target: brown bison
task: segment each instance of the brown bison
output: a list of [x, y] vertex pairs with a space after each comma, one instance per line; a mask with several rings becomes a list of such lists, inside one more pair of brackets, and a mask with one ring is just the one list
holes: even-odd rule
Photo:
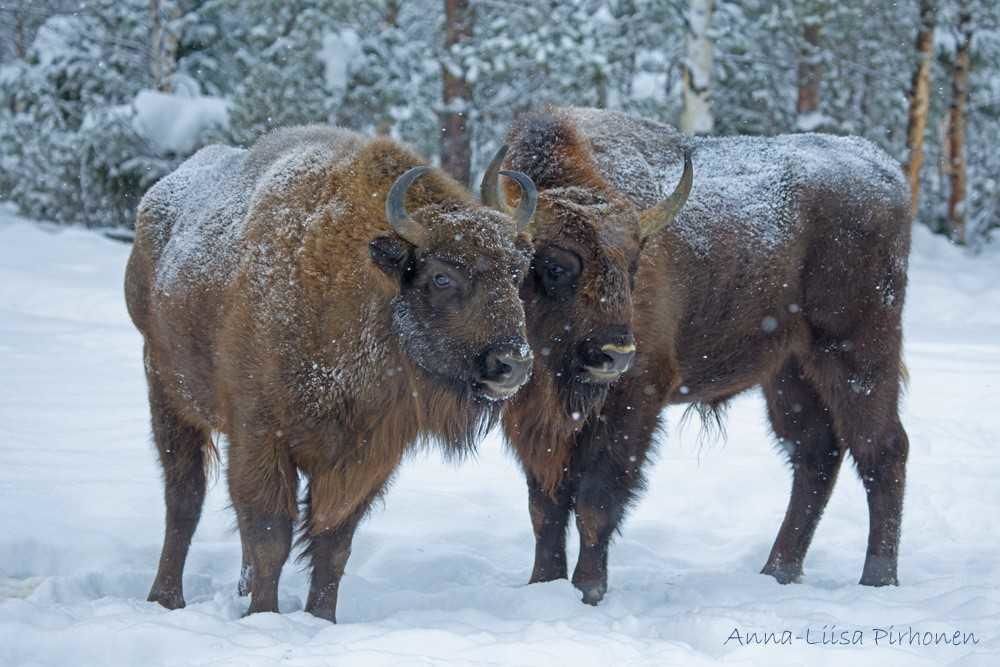
[[[897, 164], [864, 139], [813, 135], [774, 137], [688, 138], [661, 124], [606, 111], [562, 108], [526, 116], [511, 128], [506, 164], [531, 176], [539, 188], [538, 212], [532, 227], [535, 260], [521, 291], [536, 365], [531, 379], [506, 410], [502, 425], [527, 474], [531, 518], [537, 542], [532, 582], [566, 577], [565, 532], [570, 511], [574, 510], [582, 545], [572, 580], [588, 603], [597, 604], [606, 592], [608, 543], [644, 484], [643, 471], [665, 405], [687, 403], [704, 416], [716, 418], [727, 399], [751, 387], [762, 386], [773, 430], [787, 453], [795, 475], [788, 510], [763, 571], [786, 583], [800, 578], [805, 554], [834, 484], [845, 451], [850, 451], [867, 492], [870, 528], [862, 585], [897, 584], [897, 557], [908, 441], [898, 416], [901, 373], [901, 321], [909, 241], [908, 190]], [[672, 225], [651, 224], [650, 217], [679, 210], [689, 189], [691, 195]], [[656, 207], [664, 186], [681, 176], [676, 194]]]
[[306, 610], [335, 621], [337, 594], [355, 528], [413, 443], [439, 438], [451, 453], [462, 453], [498, 418], [500, 400], [510, 397], [527, 379], [532, 364], [518, 289], [529, 263], [530, 246], [517, 232], [532, 218], [534, 187], [523, 175], [509, 174], [526, 189], [525, 203], [512, 217], [477, 204], [456, 182], [388, 139], [370, 139], [336, 128], [308, 127], [275, 131], [248, 151], [215, 145], [201, 151], [150, 189], [140, 205], [125, 287], [130, 316], [143, 335], [153, 431], [165, 477], [166, 529], [161, 561], [149, 598], [169, 608], [183, 607], [182, 576], [186, 555], [203, 503], [213, 430], [228, 438], [228, 483], [244, 546], [244, 587], [253, 594], [249, 612], [277, 611], [278, 576], [290, 552], [300, 473], [309, 481], [302, 537], [313, 570]]

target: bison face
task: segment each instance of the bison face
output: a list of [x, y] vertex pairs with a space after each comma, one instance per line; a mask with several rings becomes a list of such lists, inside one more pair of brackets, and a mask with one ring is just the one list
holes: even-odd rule
[[553, 377], [572, 411], [587, 411], [602, 399], [608, 386], [629, 369], [635, 353], [632, 325], [632, 284], [641, 246], [638, 214], [630, 207], [609, 202], [587, 190], [576, 188], [562, 188], [544, 193], [533, 239], [535, 251], [530, 270], [521, 290], [528, 323], [529, 339], [546, 372]]
[[[569, 412], [579, 419], [600, 407], [609, 385], [630, 369], [636, 350], [632, 329], [632, 290], [642, 248], [671, 222], [686, 201], [692, 185], [693, 171], [690, 152], [685, 150], [681, 182], [669, 197], [643, 212], [592, 173], [575, 178], [579, 185], [554, 185], [543, 190], [538, 199], [538, 212], [527, 231], [532, 237], [535, 250], [532, 265], [521, 292], [525, 306], [530, 341], [546, 374], [551, 376]], [[531, 166], [545, 151], [529, 151], [513, 162]], [[558, 173], [564, 182], [574, 182], [572, 169]], [[497, 189], [496, 178], [487, 183], [484, 179], [483, 192]], [[535, 164], [533, 170], [545, 175], [549, 171]]]
[[398, 278], [401, 289], [392, 304], [392, 325], [404, 351], [417, 365], [439, 381], [486, 400], [502, 400], [511, 396], [529, 379], [533, 358], [526, 341], [525, 318], [518, 290], [528, 267], [530, 250], [517, 245], [511, 233], [515, 225], [508, 216], [488, 209], [431, 205], [413, 212], [411, 223], [423, 231], [416, 245], [394, 235], [377, 238], [371, 243], [371, 254], [377, 265]]

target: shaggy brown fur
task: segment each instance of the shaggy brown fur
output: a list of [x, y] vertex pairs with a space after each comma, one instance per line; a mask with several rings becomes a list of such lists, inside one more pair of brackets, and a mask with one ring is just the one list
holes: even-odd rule
[[[514, 223], [507, 215], [477, 205], [463, 188], [436, 169], [411, 186], [406, 202], [411, 218], [426, 230], [426, 244], [417, 248], [393, 233], [385, 219], [386, 192], [401, 173], [421, 162], [416, 155], [387, 139], [369, 139], [335, 128], [310, 127], [276, 131], [248, 151], [214, 146], [203, 150], [151, 189], [139, 207], [135, 244], [125, 278], [130, 316], [143, 334], [154, 434], [166, 478], [167, 528], [161, 562], [149, 597], [172, 609], [184, 605], [181, 582], [185, 556], [201, 510], [211, 431], [225, 433], [229, 444], [228, 482], [244, 545], [244, 590], [252, 591], [251, 611], [277, 611], [278, 576], [290, 550], [300, 473], [309, 483], [303, 534], [313, 569], [307, 610], [331, 620], [354, 529], [413, 443], [438, 437], [450, 452], [460, 456], [498, 418], [498, 403], [481, 381], [490, 379], [489, 358], [499, 350], [527, 354], [523, 313], [516, 289], [528, 265], [526, 240], [514, 238]], [[447, 287], [436, 283], [442, 274], [451, 280]]]
[[[762, 385], [773, 429], [787, 451], [795, 474], [790, 504], [764, 571], [783, 582], [796, 580], [845, 451], [851, 452], [868, 494], [871, 527], [862, 584], [896, 584], [899, 532], [908, 441], [898, 417], [901, 365], [901, 323], [909, 239], [906, 186], [897, 167], [874, 147], [859, 140], [808, 135], [773, 138], [690, 139], [656, 123], [598, 110], [554, 109], [524, 117], [510, 129], [508, 165], [529, 174], [539, 185], [540, 195], [534, 235], [535, 261], [522, 290], [537, 368], [504, 415], [502, 425], [527, 474], [536, 552], [532, 582], [566, 577], [565, 531], [570, 511], [575, 510], [582, 548], [572, 580], [589, 603], [599, 602], [607, 588], [607, 547], [624, 514], [644, 486], [642, 471], [665, 405], [694, 402], [705, 415], [720, 409], [733, 394]], [[580, 372], [582, 344], [587, 338], [634, 335], [637, 350], [633, 365], [610, 387], [587, 382]], [[644, 243], [637, 236], [641, 212], [662, 196], [662, 185], [676, 182], [685, 147], [694, 153], [694, 189], [678, 220]], [[553, 290], [545, 267], [554, 262], [572, 270], [579, 263], [579, 278], [562, 291]]]
[[[569, 447], [553, 447], [553, 443], [567, 443], [601, 409], [609, 385], [581, 379], [582, 348], [592, 341], [623, 342], [631, 338], [633, 311], [631, 285], [641, 244], [638, 212], [598, 172], [588, 144], [571, 123], [561, 121], [555, 116], [537, 116], [521, 121], [511, 132], [507, 163], [531, 175], [539, 189], [539, 203], [532, 231], [536, 257], [520, 293], [528, 311], [536, 315], [528, 319], [529, 341], [534, 342], [536, 367], [529, 385], [532, 399], [514, 398], [502, 420], [519, 456], [546, 492], [552, 494], [566, 473], [572, 451]], [[568, 252], [579, 259], [583, 269], [572, 285], [546, 292], [543, 282], [545, 268], [553, 252], [552, 263]], [[507, 198], [516, 200], [520, 193], [508, 182]]]

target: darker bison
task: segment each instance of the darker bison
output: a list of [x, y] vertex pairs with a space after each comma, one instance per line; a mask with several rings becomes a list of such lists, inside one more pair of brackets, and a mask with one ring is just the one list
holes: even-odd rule
[[499, 405], [526, 381], [532, 364], [518, 289], [528, 265], [530, 248], [517, 233], [532, 218], [533, 184], [520, 174], [509, 174], [526, 188], [525, 204], [512, 217], [479, 205], [453, 180], [388, 139], [369, 139], [337, 128], [307, 127], [275, 131], [248, 151], [219, 146], [205, 148], [156, 185], [142, 199], [125, 285], [129, 314], [142, 333], [154, 436], [165, 477], [166, 531], [159, 569], [148, 598], [170, 608], [183, 607], [182, 571], [205, 495], [205, 469], [213, 454], [211, 432], [222, 432], [228, 440], [228, 483], [244, 546], [244, 587], [252, 592], [250, 612], [277, 611], [278, 578], [289, 553], [298, 504], [297, 485], [300, 473], [308, 482], [302, 538], [313, 570], [306, 610], [335, 621], [337, 594], [355, 528], [413, 443], [438, 438], [455, 454], [466, 450], [498, 417]]
[[[805, 554], [832, 489], [845, 452], [850, 452], [868, 494], [869, 540], [861, 584], [895, 584], [908, 440], [898, 416], [901, 375], [901, 322], [909, 242], [908, 191], [897, 164], [871, 144], [859, 139], [805, 134], [770, 138], [688, 138], [660, 124], [605, 111], [563, 108], [527, 116], [512, 126], [506, 164], [529, 175], [539, 188], [538, 212], [532, 227], [535, 260], [521, 291], [536, 365], [531, 381], [521, 390], [503, 417], [504, 429], [527, 475], [536, 550], [532, 582], [566, 577], [565, 532], [570, 511], [574, 510], [582, 544], [573, 579], [585, 602], [597, 603], [606, 592], [608, 543], [643, 485], [643, 469], [665, 405], [687, 403], [706, 417], [716, 417], [728, 398], [751, 387], [762, 386], [770, 422], [792, 465], [793, 483], [789, 507], [763, 571], [786, 583], [800, 578]], [[673, 196], [657, 206], [664, 183], [682, 182]], [[691, 195], [671, 225], [653, 224], [680, 209], [688, 189]]]

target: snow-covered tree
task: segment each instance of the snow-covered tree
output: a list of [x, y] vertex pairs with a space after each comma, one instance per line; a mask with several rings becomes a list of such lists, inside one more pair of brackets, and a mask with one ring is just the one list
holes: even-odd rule
[[324, 36], [334, 24], [331, 15], [336, 4], [327, 0], [290, 0], [280, 3], [263, 0], [232, 0], [229, 4], [238, 10], [241, 20], [230, 40], [238, 41], [235, 66], [236, 84], [231, 88], [232, 103], [230, 121], [231, 140], [246, 146], [271, 129], [285, 125], [330, 122], [334, 116], [333, 99], [325, 77], [324, 64], [321, 58]]
[[[964, 150], [965, 182], [962, 210], [968, 244], [975, 246], [1000, 224], [1000, 158], [995, 148], [1000, 128], [1000, 4], [987, 0], [914, 0], [843, 3], [823, 0], [546, 0], [514, 6], [494, 0], [288, 0], [108, 0], [29, 2], [11, 0], [0, 7], [0, 193], [31, 215], [92, 224], [127, 224], [135, 200], [152, 181], [209, 139], [247, 145], [272, 127], [296, 123], [335, 123], [367, 133], [387, 134], [407, 142], [429, 158], [475, 181], [515, 116], [546, 104], [594, 106], [625, 110], [700, 132], [765, 134], [816, 131], [863, 135], [912, 168], [917, 220], [947, 232], [951, 176], [948, 125], [951, 81], [960, 50], [959, 7], [968, 2], [971, 19]], [[143, 98], [182, 116], [184, 109], [209, 111], [186, 141], [167, 144], [150, 137], [136, 101], [149, 90], [170, 91], [170, 98]], [[935, 38], [928, 38], [926, 6], [938, 5]], [[924, 168], [920, 170], [916, 136], [923, 137]], [[465, 23], [447, 21], [449, 3]], [[926, 124], [922, 130], [911, 121], [913, 108]], [[913, 93], [926, 89], [925, 108]]]

